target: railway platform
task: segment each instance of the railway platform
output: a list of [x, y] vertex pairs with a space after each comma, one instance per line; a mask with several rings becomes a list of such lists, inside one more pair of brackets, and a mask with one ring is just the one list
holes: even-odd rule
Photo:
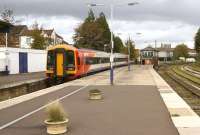
[[[59, 85], [8, 100], [0, 102], [0, 134], [7, 135], [13, 134], [17, 135], [38, 134], [46, 134], [45, 124], [44, 126], [45, 113], [44, 106], [51, 101], [56, 100], [60, 100], [70, 116], [70, 125], [68, 134], [78, 135], [82, 134], [93, 135], [98, 135], [102, 134], [111, 135], [131, 135], [135, 134], [142, 135], [198, 135], [200, 131], [200, 118], [187, 104], [184, 100], [180, 98], [172, 88], [153, 70], [152, 66], [137, 66], [133, 65], [130, 72], [124, 67], [115, 69], [114, 86], [109, 86], [109, 71], [99, 73]], [[100, 89], [103, 93], [103, 100], [97, 101], [92, 101], [88, 100], [88, 91], [92, 89]]]
[[18, 74], [8, 75], [4, 75], [0, 76], [0, 89], [12, 87], [17, 86], [22, 84], [31, 82], [35, 82], [39, 80], [45, 79], [46, 78], [45, 73], [46, 72], [36, 72], [34, 73], [30, 73]]

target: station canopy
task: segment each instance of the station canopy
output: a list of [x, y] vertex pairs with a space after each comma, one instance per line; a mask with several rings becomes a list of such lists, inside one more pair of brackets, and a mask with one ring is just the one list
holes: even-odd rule
[[11, 24], [0, 20], [0, 33], [9, 33], [10, 29], [13, 25]]

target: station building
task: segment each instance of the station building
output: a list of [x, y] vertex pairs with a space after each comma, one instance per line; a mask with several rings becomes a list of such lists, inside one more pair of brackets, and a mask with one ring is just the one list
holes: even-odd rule
[[23, 36], [24, 32], [28, 30], [27, 26], [23, 25], [16, 25], [16, 26], [6, 22], [2, 21], [0, 21], [0, 74], [16, 74], [21, 73], [36, 72], [45, 71], [46, 65], [46, 58], [47, 54], [46, 50], [38, 50], [30, 49], [29, 50], [30, 46], [21, 46], [22, 42], [24, 43], [25, 42], [21, 39], [25, 38]]
[[[14, 74], [23, 73], [38, 72], [45, 71], [46, 69], [46, 63], [47, 51], [45, 50], [41, 50], [31, 49], [31, 43], [33, 42], [33, 38], [31, 36], [32, 29], [30, 31], [26, 25], [13, 25], [9, 23], [0, 20], [0, 74]], [[41, 31], [41, 35], [45, 38], [48, 45], [63, 43], [65, 43], [64, 42], [63, 38], [56, 33], [54, 29], [49, 29], [51, 30], [43, 30]]]
[[[171, 45], [169, 44], [161, 44], [161, 47], [157, 48], [155, 48], [151, 46], [149, 46], [145, 48], [140, 50], [140, 54], [141, 60], [143, 64], [154, 64], [157, 59], [160, 62], [165, 62], [163, 63], [171, 62], [173, 60], [173, 56], [174, 50], [176, 48], [171, 48]], [[190, 58], [195, 58], [197, 54], [195, 50], [193, 49], [188, 48], [188, 53]]]
[[24, 49], [18, 48], [9, 48], [1, 47], [0, 50], [0, 73], [3, 74], [14, 74], [23, 73], [38, 72], [45, 71], [46, 67], [46, 61], [47, 51], [45, 50]]

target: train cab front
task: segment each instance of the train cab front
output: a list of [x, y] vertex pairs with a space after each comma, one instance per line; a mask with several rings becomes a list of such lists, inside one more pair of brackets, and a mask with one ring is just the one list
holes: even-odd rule
[[55, 79], [60, 79], [69, 78], [75, 75], [77, 71], [76, 66], [76, 60], [75, 62], [76, 54], [76, 49], [73, 47], [66, 45], [58, 45], [48, 50], [47, 57], [47, 67], [46, 74], [48, 78]]

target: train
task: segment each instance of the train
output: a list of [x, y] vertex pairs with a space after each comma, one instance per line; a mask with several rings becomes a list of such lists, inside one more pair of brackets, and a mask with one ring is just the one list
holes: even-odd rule
[[[79, 49], [71, 45], [63, 44], [59, 44], [61, 45], [56, 45], [51, 47], [47, 49], [47, 65], [46, 74], [47, 78], [52, 79], [66, 79], [66, 78], [70, 79], [74, 79], [90, 73], [101, 71], [105, 70], [110, 68], [110, 53], [104, 52], [105, 51], [100, 51], [89, 49]], [[113, 66], [115, 67], [120, 66], [127, 65], [128, 61], [128, 55], [124, 54], [116, 53], [114, 53], [114, 62]]]

